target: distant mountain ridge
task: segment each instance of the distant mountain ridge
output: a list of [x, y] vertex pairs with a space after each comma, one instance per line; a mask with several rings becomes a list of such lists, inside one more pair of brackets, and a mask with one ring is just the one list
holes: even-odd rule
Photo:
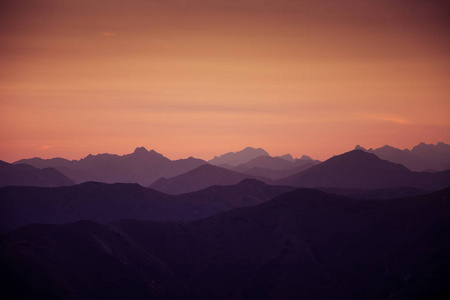
[[78, 160], [52, 159], [46, 160], [38, 158], [20, 160], [14, 163], [26, 163], [40, 168], [50, 166], [55, 168], [78, 183], [93, 181], [109, 183], [137, 183], [147, 187], [152, 182], [161, 177], [169, 177], [184, 173], [201, 165], [206, 164], [204, 160], [193, 158], [181, 159], [173, 161], [167, 158], [153, 150], [149, 151], [143, 147], [137, 147], [133, 153], [121, 156], [114, 154], [107, 154], [89, 155], [82, 159]]
[[259, 148], [248, 147], [240, 151], [234, 152], [229, 152], [219, 156], [216, 156], [212, 159], [207, 162], [213, 165], [229, 165], [234, 167], [240, 164], [245, 163], [255, 158], [262, 156], [270, 156], [263, 148]]
[[[185, 159], [171, 160], [153, 150], [149, 151], [143, 147], [137, 147], [133, 153], [120, 156], [115, 154], [107, 154], [89, 155], [82, 159], [71, 161], [63, 158], [43, 159], [37, 158], [20, 160], [14, 164], [25, 163], [38, 168], [53, 167], [77, 183], [92, 181], [111, 183], [138, 183], [144, 186], [148, 186], [161, 178], [171, 178], [186, 173], [208, 163], [192, 157]], [[272, 157], [262, 148], [248, 147], [240, 151], [227, 153], [210, 160], [211, 164], [242, 173], [245, 173], [247, 178], [259, 178], [264, 181], [264, 178], [277, 180], [300, 173], [320, 163], [320, 162], [304, 155], [299, 159], [295, 159], [289, 154], [276, 157]], [[430, 171], [445, 170], [450, 169], [450, 145], [441, 142], [434, 145], [429, 145], [422, 143], [416, 146], [411, 150], [402, 150], [387, 146], [373, 150], [356, 146], [356, 149], [375, 154], [382, 159], [392, 162], [400, 163], [411, 170]], [[374, 184], [368, 188], [381, 188]], [[421, 189], [428, 189], [424, 186], [420, 186]], [[320, 182], [318, 186], [324, 186]]]
[[29, 186], [52, 187], [75, 185], [75, 182], [54, 168], [45, 168], [41, 169], [25, 164], [10, 164], [0, 160], [0, 187], [7, 186]]
[[[303, 155], [300, 159], [296, 158], [293, 158], [291, 154], [287, 154], [278, 156], [270, 156], [268, 152], [261, 148], [248, 147], [244, 149], [236, 152], [229, 152], [219, 156], [216, 156], [212, 159], [208, 161], [208, 163], [230, 169], [234, 169], [237, 171], [242, 171], [242, 165], [251, 164], [245, 169], [249, 169], [253, 167], [267, 168], [276, 170], [281, 169], [287, 169], [295, 167], [304, 163], [307, 161], [316, 162], [320, 162], [310, 158], [309, 156]], [[272, 161], [271, 166], [264, 165]], [[295, 164], [286, 164], [286, 162], [293, 163]]]
[[402, 150], [388, 145], [375, 149], [366, 149], [358, 145], [354, 148], [356, 149], [363, 150], [370, 153], [376, 154], [379, 158], [404, 165], [404, 166], [413, 171], [441, 171], [450, 169], [450, 145], [439, 141], [436, 145], [421, 143], [413, 147], [411, 150], [407, 149]]
[[421, 172], [413, 172], [402, 165], [393, 163], [379, 158], [374, 154], [359, 150], [354, 150], [349, 152], [333, 157], [300, 173], [275, 181], [276, 184], [302, 187], [310, 187], [317, 188], [321, 187], [334, 188], [357, 189], [375, 189], [395, 187], [410, 187], [428, 190], [435, 190], [445, 188], [450, 186], [450, 170], [435, 173]]
[[[233, 170], [242, 168], [245, 170], [246, 165], [240, 165], [232, 170], [210, 165], [205, 165], [198, 168], [172, 178], [161, 178], [149, 187], [170, 194], [179, 194], [201, 189], [211, 185], [224, 185], [233, 184], [245, 178], [254, 178], [270, 184], [301, 187], [316, 188], [360, 189], [368, 190], [405, 187], [427, 191], [437, 190], [450, 186], [450, 170], [432, 173], [426, 172], [413, 172], [402, 165], [380, 159], [374, 154], [359, 150], [355, 150], [336, 156], [324, 162], [313, 165], [307, 163], [297, 168], [284, 170], [273, 170], [254, 167], [244, 172], [237, 172]], [[250, 161], [259, 164], [263, 161], [270, 164], [274, 162], [282, 167], [294, 163], [269, 156], [262, 156]], [[260, 177], [267, 174], [267, 178]], [[287, 176], [280, 179], [281, 175]], [[311, 159], [306, 161], [311, 163]]]

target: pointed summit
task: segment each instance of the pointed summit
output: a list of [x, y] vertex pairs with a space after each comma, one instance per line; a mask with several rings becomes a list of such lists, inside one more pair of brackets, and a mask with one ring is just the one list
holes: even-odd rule
[[305, 160], [312, 161], [313, 159], [309, 156], [305, 155], [301, 155], [303, 156], [299, 159], [301, 160]]
[[134, 151], [133, 153], [136, 154], [147, 154], [148, 152], [148, 150], [144, 147], [137, 147]]

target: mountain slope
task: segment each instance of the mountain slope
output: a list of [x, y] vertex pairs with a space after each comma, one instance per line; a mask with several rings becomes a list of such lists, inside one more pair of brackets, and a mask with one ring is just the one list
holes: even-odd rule
[[308, 299], [314, 300], [337, 299], [405, 299], [418, 300], [445, 290], [450, 278], [450, 189], [419, 197], [393, 200], [360, 200], [304, 189], [298, 189], [257, 206], [237, 209], [205, 219], [188, 223], [127, 221], [106, 225], [84, 222], [61, 226], [33, 225], [3, 236], [1, 240], [0, 257], [3, 288], [0, 293], [13, 293], [19, 299], [34, 298], [44, 292], [47, 299], [67, 298], [128, 299]]
[[247, 162], [255, 158], [262, 156], [270, 156], [265, 150], [261, 148], [256, 148], [249, 147], [237, 152], [229, 152], [220, 156], [216, 156], [212, 159], [207, 162], [213, 165], [220, 165], [225, 164], [230, 165], [234, 167]]
[[17, 162], [33, 164], [37, 167], [49, 166], [53, 166], [70, 178], [73, 178], [76, 183], [91, 181], [110, 183], [137, 183], [147, 187], [152, 182], [161, 177], [169, 177], [184, 173], [206, 163], [205, 161], [193, 158], [183, 159], [173, 161], [152, 150], [148, 151], [143, 147], [137, 147], [133, 153], [121, 156], [112, 154], [106, 154], [90, 155], [78, 161], [76, 160], [70, 161], [62, 159], [56, 159], [44, 160], [37, 158], [21, 160]]
[[308, 162], [304, 164], [290, 169], [280, 170], [269, 169], [267, 168], [254, 167], [245, 171], [242, 172], [253, 176], [261, 176], [269, 179], [276, 180], [284, 178], [304, 171], [316, 165], [317, 164], [310, 162]]
[[292, 187], [270, 186], [258, 181], [249, 179], [232, 186], [213, 186], [204, 190], [177, 196], [171, 196], [134, 184], [109, 184], [90, 182], [75, 186], [56, 188], [14, 187], [0, 188], [0, 232], [7, 232], [29, 224], [38, 223], [63, 224], [83, 220], [93, 220], [99, 222], [109, 222], [121, 219], [178, 221], [192, 220], [210, 216], [229, 209], [258, 204], [293, 189]]
[[32, 166], [24, 164], [10, 164], [0, 160], [0, 187], [7, 186], [31, 186], [52, 187], [73, 185], [75, 182], [67, 177], [63, 174], [55, 169], [51, 168], [38, 169]]
[[264, 156], [260, 156], [249, 161], [247, 163], [241, 164], [235, 167], [234, 170], [240, 172], [244, 172], [248, 170], [256, 167], [277, 170], [284, 170], [293, 168], [295, 165], [294, 163], [279, 157]]
[[182, 194], [203, 189], [213, 185], [230, 185], [235, 184], [245, 179], [250, 178], [260, 180], [264, 182], [271, 182], [267, 179], [233, 171], [219, 167], [207, 164], [199, 167], [186, 173], [170, 178], [160, 178], [148, 187], [169, 194]]
[[444, 188], [450, 186], [450, 170], [436, 173], [418, 172], [412, 172], [402, 165], [393, 163], [379, 159], [376, 155], [359, 150], [355, 150], [336, 156], [305, 171], [277, 181], [276, 184], [305, 187], [328, 187], [352, 189], [375, 189], [393, 187], [400, 187], [407, 186], [422, 189], [435, 190]]

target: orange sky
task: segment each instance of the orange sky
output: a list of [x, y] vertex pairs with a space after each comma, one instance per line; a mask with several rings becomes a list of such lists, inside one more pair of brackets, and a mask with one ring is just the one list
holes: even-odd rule
[[306, 154], [321, 160], [351, 149], [357, 144], [367, 147], [378, 147], [388, 144], [401, 148], [410, 148], [419, 143], [450, 142], [450, 6], [446, 1], [392, 0], [297, 1], [291, 0], [168, 0], [123, 0], [50, 0], [7, 0], [0, 3], [0, 160], [10, 161], [37, 156], [47, 158], [57, 156], [78, 159], [90, 153], [131, 153], [137, 145], [153, 149], [172, 159], [193, 156], [206, 159], [225, 152], [240, 150], [247, 146], [262, 147], [274, 156], [289, 153], [295, 156]]

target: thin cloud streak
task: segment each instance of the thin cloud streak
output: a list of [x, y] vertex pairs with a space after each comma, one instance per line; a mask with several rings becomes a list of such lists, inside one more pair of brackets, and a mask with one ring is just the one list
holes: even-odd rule
[[39, 150], [43, 150], [55, 147], [52, 145], [47, 145], [45, 146], [44, 146], [38, 149]]
[[106, 37], [113, 37], [117, 35], [115, 32], [105, 31], [107, 32], [102, 32], [102, 35]]
[[358, 113], [360, 114], [355, 114], [355, 116], [366, 119], [380, 121], [390, 122], [398, 124], [407, 125], [413, 125], [413, 122], [401, 116], [393, 114], [380, 114], [362, 113]]

